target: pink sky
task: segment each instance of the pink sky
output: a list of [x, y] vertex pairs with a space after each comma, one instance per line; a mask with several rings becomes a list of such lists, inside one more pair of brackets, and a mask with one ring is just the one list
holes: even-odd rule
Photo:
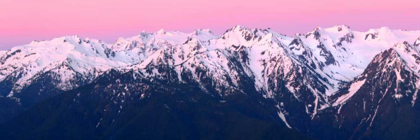
[[8, 49], [14, 46], [26, 44], [33, 40], [41, 40], [68, 35], [75, 35], [104, 40], [110, 43], [114, 42], [119, 37], [128, 37], [136, 35], [142, 31], [154, 32], [160, 29], [188, 32], [201, 28], [209, 28], [219, 35], [227, 29], [239, 24], [252, 28], [271, 28], [277, 32], [292, 35], [296, 33], [305, 33], [319, 26], [326, 27], [342, 24], [348, 25], [354, 30], [366, 31], [371, 28], [376, 28], [387, 26], [393, 29], [400, 29], [415, 30], [420, 29], [420, 0], [348, 0], [344, 1], [332, 0], [290, 0], [286, 1], [278, 0], [99, 0], [0, 0], [0, 49]]

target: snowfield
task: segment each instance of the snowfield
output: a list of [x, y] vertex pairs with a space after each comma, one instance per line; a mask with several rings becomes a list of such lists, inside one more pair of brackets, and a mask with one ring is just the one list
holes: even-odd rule
[[[0, 52], [0, 81], [10, 80], [15, 84], [7, 97], [12, 97], [42, 73], [51, 72], [56, 74], [59, 82], [55, 86], [62, 90], [69, 90], [80, 86], [70, 84], [79, 77], [86, 81], [91, 81], [112, 68], [121, 71], [139, 70], [146, 74], [147, 68], [165, 63], [177, 71], [180, 81], [182, 73], [189, 72], [198, 79], [204, 76], [196, 73], [200, 69], [208, 70], [211, 74], [205, 75], [217, 79], [214, 83], [219, 91], [231, 84], [237, 87], [240, 80], [240, 72], [233, 66], [240, 64], [247, 76], [253, 77], [256, 88], [266, 93], [264, 98], [273, 98], [278, 94], [277, 89], [284, 85], [291, 94], [298, 100], [303, 100], [302, 95], [308, 90], [313, 93], [309, 101], [305, 101], [307, 113], [315, 116], [317, 112], [330, 106], [342, 105], [354, 95], [366, 81], [362, 80], [352, 83], [347, 93], [339, 97], [332, 103], [329, 98], [341, 88], [341, 83], [351, 82], [364, 72], [366, 68], [376, 55], [391, 48], [395, 50], [403, 61], [414, 73], [419, 74], [420, 62], [419, 52], [420, 36], [420, 31], [414, 31], [392, 30], [388, 28], [372, 29], [366, 32], [354, 31], [346, 25], [341, 25], [328, 28], [317, 28], [305, 34], [297, 34], [293, 36], [286, 36], [269, 29], [252, 29], [238, 25], [228, 30], [220, 36], [214, 35], [210, 29], [200, 29], [190, 33], [186, 33], [160, 30], [155, 33], [149, 33], [143, 32], [139, 35], [128, 38], [120, 38], [112, 45], [99, 40], [87, 38], [83, 39], [77, 36], [67, 36], [45, 41], [34, 41], [29, 44], [15, 47], [10, 50]], [[156, 69], [147, 75], [151, 77], [161, 75]], [[286, 115], [279, 111], [279, 116], [286, 122]], [[403, 96], [398, 94], [395, 98], [400, 98]], [[238, 63], [232, 61], [233, 58], [237, 59]], [[298, 79], [302, 84], [296, 84]], [[402, 82], [401, 76], [397, 78]], [[397, 74], [401, 70], [395, 70]], [[280, 83], [276, 81], [285, 81]]]

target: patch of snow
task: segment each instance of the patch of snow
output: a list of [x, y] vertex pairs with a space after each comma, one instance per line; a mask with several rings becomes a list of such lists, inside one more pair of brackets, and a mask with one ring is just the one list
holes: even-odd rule
[[418, 93], [419, 89], [416, 89], [415, 93], [413, 94], [413, 98], [411, 102], [413, 107], [414, 107], [416, 100], [418, 97]]
[[350, 91], [346, 94], [339, 97], [333, 104], [333, 106], [337, 106], [343, 104], [353, 96], [362, 86], [365, 82], [366, 79], [362, 79], [364, 80], [357, 81], [351, 84], [349, 89], [347, 90]]
[[278, 105], [275, 106], [277, 107], [279, 111], [278, 112], [278, 116], [281, 117], [279, 118], [283, 120], [283, 121], [290, 130], [292, 128], [288, 123], [285, 116], [281, 110], [280, 106]]
[[403, 97], [403, 95], [401, 94], [396, 94], [392, 96], [395, 97], [393, 98], [399, 99]]

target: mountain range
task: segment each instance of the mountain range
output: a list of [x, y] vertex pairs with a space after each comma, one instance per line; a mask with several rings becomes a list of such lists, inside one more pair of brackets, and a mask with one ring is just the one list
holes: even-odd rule
[[200, 29], [190, 33], [175, 32], [162, 30], [152, 33], [143, 32], [136, 36], [128, 38], [119, 38], [113, 45], [94, 39], [67, 36], [45, 41], [34, 41], [29, 44], [15, 47], [7, 51], [0, 52], [0, 137], [8, 139], [420, 139], [420, 107], [417, 99], [420, 82], [420, 31], [392, 30], [386, 27], [365, 32], [355, 31], [345, 25], [340, 25], [329, 28], [318, 27], [308, 33], [291, 36], [281, 34], [269, 29], [252, 29], [238, 25], [218, 36], [208, 29]]

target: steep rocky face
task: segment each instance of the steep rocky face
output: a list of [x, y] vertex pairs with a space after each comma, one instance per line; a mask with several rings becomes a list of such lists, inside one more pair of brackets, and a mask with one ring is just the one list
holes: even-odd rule
[[[322, 138], [326, 138], [375, 139], [415, 139], [420, 137], [412, 132], [419, 130], [417, 123], [418, 110], [416, 106], [419, 81], [418, 70], [409, 63], [409, 59], [416, 58], [419, 54], [407, 43], [397, 45], [392, 48], [387, 50], [376, 56], [363, 73], [352, 81], [342, 87], [331, 99], [333, 108], [326, 109], [314, 123], [312, 135], [317, 135]], [[333, 135], [327, 135], [331, 130], [325, 131], [317, 134], [318, 130], [319, 124], [327, 122], [328, 119], [333, 120], [329, 122], [329, 129], [336, 129], [341, 132]], [[406, 124], [406, 122], [412, 122], [412, 124]]]

